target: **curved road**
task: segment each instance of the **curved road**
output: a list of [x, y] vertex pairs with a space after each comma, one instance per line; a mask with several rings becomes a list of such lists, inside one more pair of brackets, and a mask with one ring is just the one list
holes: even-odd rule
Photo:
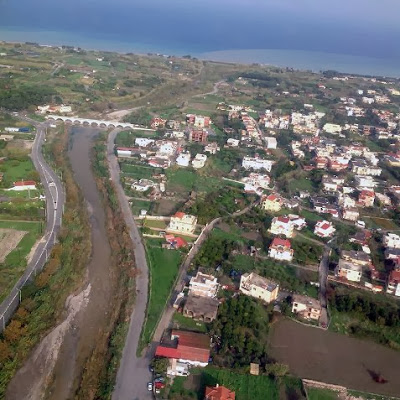
[[34, 274], [42, 268], [46, 261], [56, 240], [57, 234], [61, 226], [63, 209], [65, 200], [63, 187], [59, 178], [56, 174], [45, 161], [41, 152], [41, 147], [44, 141], [45, 131], [47, 127], [46, 123], [39, 124], [31, 119], [20, 117], [37, 127], [37, 132], [31, 153], [31, 157], [34, 165], [40, 176], [41, 182], [44, 188], [46, 199], [46, 215], [47, 217], [45, 234], [39, 243], [30, 262], [27, 267], [25, 272], [14, 287], [8, 297], [4, 300], [0, 306], [0, 319], [1, 323], [0, 330], [4, 328], [5, 324], [14, 312], [18, 304], [16, 299], [20, 296], [20, 292], [22, 288], [31, 277]]
[[120, 170], [117, 158], [114, 153], [114, 143], [119, 130], [114, 130], [108, 135], [107, 150], [107, 156], [110, 172], [110, 176], [115, 185], [120, 206], [129, 231], [134, 248], [135, 262], [138, 273], [136, 277], [136, 295], [134, 309], [131, 317], [129, 329], [127, 336], [112, 398], [114, 400], [138, 400], [153, 399], [152, 393], [147, 390], [147, 382], [151, 381], [152, 376], [148, 368], [151, 360], [149, 356], [141, 357], [137, 357], [136, 353], [142, 327], [144, 323], [148, 294], [148, 286], [149, 282], [146, 255], [140, 234], [135, 222], [127, 199], [120, 181]]

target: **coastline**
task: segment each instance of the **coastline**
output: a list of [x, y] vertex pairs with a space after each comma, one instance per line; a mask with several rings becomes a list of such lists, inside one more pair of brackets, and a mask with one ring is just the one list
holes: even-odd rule
[[190, 55], [204, 61], [210, 61], [234, 64], [258, 64], [286, 68], [292, 68], [296, 70], [318, 72], [329, 70], [334, 70], [341, 73], [385, 77], [400, 78], [400, 60], [377, 58], [344, 54], [301, 50], [265, 49], [254, 49], [224, 50], [200, 52], [185, 51], [181, 49], [162, 49], [149, 44], [141, 44], [133, 42], [122, 42], [118, 40], [86, 38], [82, 39], [79, 35], [49, 31], [22, 31], [0, 30], [0, 42], [11, 43], [36, 43], [43, 47], [54, 47], [67, 46], [78, 47], [88, 51], [107, 52], [114, 52], [123, 54], [132, 53], [140, 55], [154, 54], [159, 55], [181, 57], [185, 55]]

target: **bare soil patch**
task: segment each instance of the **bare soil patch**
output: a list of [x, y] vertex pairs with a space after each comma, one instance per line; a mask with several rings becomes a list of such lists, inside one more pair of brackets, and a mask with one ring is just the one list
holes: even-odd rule
[[242, 238], [243, 237], [247, 239], [257, 241], [262, 240], [262, 239], [261, 235], [257, 232], [256, 231], [252, 231], [250, 232], [246, 232], [242, 234]]
[[[370, 341], [354, 338], [328, 331], [306, 326], [287, 319], [281, 319], [273, 327], [270, 334], [270, 355], [282, 363], [289, 365], [291, 372], [300, 377], [344, 386], [351, 389], [394, 396], [398, 396], [400, 392], [399, 368], [400, 364], [400, 352], [385, 347]], [[373, 378], [374, 374], [380, 374], [388, 381], [384, 384], [376, 383]]]
[[177, 202], [170, 200], [165, 199], [161, 199], [158, 206], [157, 213], [160, 215], [169, 215], [173, 214], [177, 207]]
[[27, 232], [26, 231], [22, 231], [11, 229], [0, 228], [0, 263], [3, 263], [10, 252], [14, 250]]

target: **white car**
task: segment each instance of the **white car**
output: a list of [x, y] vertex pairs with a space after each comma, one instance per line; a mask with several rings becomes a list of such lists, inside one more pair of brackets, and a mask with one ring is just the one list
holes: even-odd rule
[[152, 382], [148, 382], [147, 387], [148, 391], [152, 391], [153, 389], [153, 383]]

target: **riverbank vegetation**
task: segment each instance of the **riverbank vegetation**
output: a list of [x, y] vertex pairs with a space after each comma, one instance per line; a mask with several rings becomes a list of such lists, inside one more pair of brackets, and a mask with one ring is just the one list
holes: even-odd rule
[[22, 301], [16, 313], [6, 328], [0, 336], [0, 398], [4, 398], [7, 386], [17, 369], [21, 367], [31, 351], [49, 331], [60, 321], [68, 295], [80, 287], [88, 259], [90, 255], [90, 232], [86, 210], [81, 193], [73, 178], [67, 155], [67, 133], [60, 132], [54, 140], [48, 139], [46, 152], [54, 164], [62, 173], [66, 194], [66, 201], [62, 227], [57, 244], [53, 248], [49, 260], [44, 269], [31, 284], [25, 286], [22, 292]]

